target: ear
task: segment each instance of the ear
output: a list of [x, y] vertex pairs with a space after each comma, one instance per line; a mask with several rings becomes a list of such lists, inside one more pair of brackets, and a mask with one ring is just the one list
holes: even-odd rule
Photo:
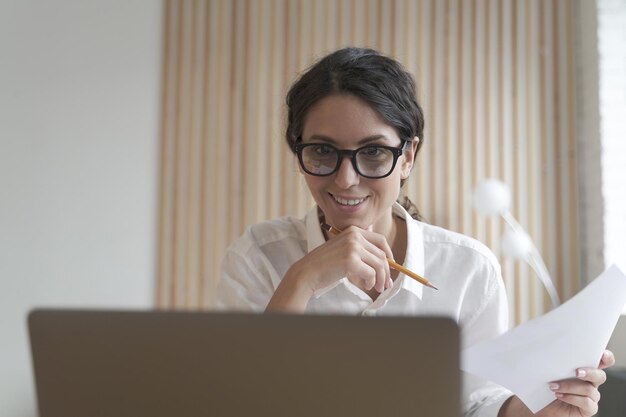
[[401, 167], [401, 179], [406, 180], [409, 176], [411, 171], [414, 165], [415, 159], [417, 152], [417, 148], [420, 141], [419, 137], [416, 136], [413, 141], [410, 141], [403, 154], [403, 161]]

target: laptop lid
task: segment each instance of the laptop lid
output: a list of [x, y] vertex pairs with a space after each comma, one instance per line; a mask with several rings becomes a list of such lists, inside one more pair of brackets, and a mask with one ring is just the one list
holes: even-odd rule
[[197, 312], [39, 310], [29, 314], [29, 327], [40, 417], [172, 417], [228, 416], [286, 417], [357, 416], [362, 417], [407, 416], [451, 417], [460, 415], [459, 331], [452, 319], [432, 317], [368, 317]]

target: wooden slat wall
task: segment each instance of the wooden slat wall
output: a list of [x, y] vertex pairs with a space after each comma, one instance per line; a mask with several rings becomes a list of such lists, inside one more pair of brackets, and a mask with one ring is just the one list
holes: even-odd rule
[[[313, 203], [283, 138], [284, 94], [298, 73], [327, 52], [346, 45], [369, 46], [397, 57], [416, 77], [427, 120], [425, 143], [406, 191], [419, 207], [429, 222], [477, 237], [498, 253], [504, 226], [500, 220], [482, 218], [471, 209], [471, 189], [484, 177], [500, 178], [513, 188], [513, 214], [527, 228], [544, 257], [564, 300], [579, 290], [575, 116], [574, 111], [573, 2], [566, 0], [233, 0], [184, 1], [167, 0], [165, 18], [159, 261], [158, 270], [158, 306], [164, 308], [209, 308], [224, 250], [250, 223], [287, 214], [303, 215]], [[511, 322], [519, 323], [548, 310], [548, 299], [527, 265], [501, 257], [504, 277], [511, 303]]]

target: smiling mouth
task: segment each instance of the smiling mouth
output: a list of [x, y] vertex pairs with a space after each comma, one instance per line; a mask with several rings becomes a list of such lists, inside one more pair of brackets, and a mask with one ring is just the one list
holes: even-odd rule
[[336, 202], [341, 205], [348, 206], [355, 206], [360, 204], [364, 202], [367, 198], [368, 197], [362, 198], [345, 198], [339, 197], [329, 193]]

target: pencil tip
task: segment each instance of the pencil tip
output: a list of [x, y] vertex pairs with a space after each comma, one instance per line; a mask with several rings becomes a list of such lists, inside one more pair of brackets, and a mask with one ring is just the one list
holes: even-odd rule
[[438, 288], [433, 285], [429, 283], [428, 286], [436, 290], [438, 290]]

